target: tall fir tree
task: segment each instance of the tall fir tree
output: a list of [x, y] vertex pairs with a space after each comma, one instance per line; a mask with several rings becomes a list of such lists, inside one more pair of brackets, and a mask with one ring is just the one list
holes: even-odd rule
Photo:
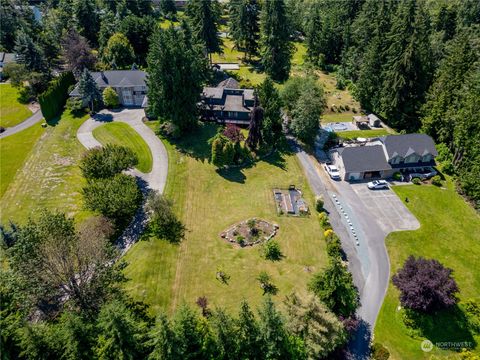
[[208, 1], [198, 0], [192, 0], [188, 2], [186, 15], [189, 17], [193, 35], [195, 36], [197, 40], [203, 43], [211, 61], [212, 61], [212, 53], [221, 53], [221, 41], [218, 32], [219, 13], [217, 0]]
[[285, 328], [285, 321], [281, 313], [276, 308], [271, 298], [269, 296], [264, 299], [259, 311], [259, 324], [260, 336], [265, 347], [264, 350], [264, 358], [269, 359], [286, 359], [290, 358], [289, 343], [288, 335]]
[[246, 57], [248, 54], [249, 59], [258, 54], [259, 30], [259, 22], [260, 6], [257, 0], [241, 0], [238, 4], [234, 3], [232, 10], [237, 12], [232, 14], [233, 18], [232, 23], [234, 25], [232, 36], [235, 42], [236, 46], [244, 51]]
[[238, 331], [237, 336], [239, 347], [239, 353], [242, 357], [242, 359], [257, 360], [263, 359], [263, 353], [265, 345], [261, 340], [259, 326], [256, 319], [247, 302], [243, 300], [237, 321]]
[[24, 64], [27, 69], [31, 71], [40, 72], [44, 72], [47, 70], [47, 66], [42, 48], [37, 44], [35, 42], [32, 37], [22, 30], [17, 33], [14, 50], [18, 57], [18, 63]]
[[197, 105], [199, 101], [203, 83], [206, 77], [207, 69], [206, 59], [201, 54], [201, 49], [197, 46], [191, 44], [188, 27], [184, 23], [184, 28], [180, 29], [169, 28], [165, 30], [157, 29], [152, 37], [149, 53], [147, 59], [149, 76], [147, 81], [148, 85], [148, 111], [151, 115], [156, 116], [175, 125], [182, 132], [189, 130], [196, 121], [197, 117]]
[[80, 78], [78, 88], [79, 86], [79, 92], [82, 99], [85, 102], [89, 105], [91, 111], [93, 111], [96, 102], [102, 102], [102, 95], [95, 81], [89, 71], [85, 68]]
[[95, 0], [73, 0], [73, 12], [75, 17], [75, 21], [78, 27], [78, 32], [87, 39], [92, 47], [97, 47], [98, 43], [98, 34], [100, 29], [99, 12], [95, 2]]
[[381, 109], [392, 126], [414, 132], [420, 127], [418, 113], [421, 105], [431, 81], [431, 50], [429, 40], [429, 19], [422, 3], [418, 3], [414, 0], [403, 0], [399, 4], [392, 22], [392, 26], [387, 36], [389, 44], [385, 54], [386, 61], [382, 75], [383, 83], [381, 94]]
[[289, 76], [291, 65], [291, 58], [293, 50], [293, 46], [290, 42], [290, 35], [285, 5], [284, 0], [266, 0], [263, 5], [261, 13], [261, 61], [266, 73], [275, 81], [285, 81]]
[[260, 103], [264, 111], [264, 115], [261, 132], [262, 132], [262, 138], [265, 143], [270, 146], [275, 146], [282, 136], [281, 98], [277, 89], [276, 89], [272, 80], [268, 76], [258, 88], [257, 91]]

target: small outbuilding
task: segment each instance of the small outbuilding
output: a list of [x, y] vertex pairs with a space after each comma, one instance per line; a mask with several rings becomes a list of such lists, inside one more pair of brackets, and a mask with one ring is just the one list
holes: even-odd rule
[[368, 123], [370, 127], [381, 127], [381, 120], [374, 114], [370, 114], [366, 117], [368, 118]]

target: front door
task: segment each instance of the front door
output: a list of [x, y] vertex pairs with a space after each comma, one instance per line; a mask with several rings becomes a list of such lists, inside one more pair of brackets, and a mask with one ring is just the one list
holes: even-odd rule
[[135, 103], [133, 103], [133, 98], [132, 93], [130, 89], [123, 89], [122, 91], [123, 105], [127, 106], [131, 106]]

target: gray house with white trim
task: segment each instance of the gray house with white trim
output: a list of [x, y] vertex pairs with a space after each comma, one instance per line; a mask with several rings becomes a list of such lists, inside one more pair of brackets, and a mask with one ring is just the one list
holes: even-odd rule
[[392, 176], [396, 172], [406, 173], [411, 172], [424, 171], [435, 166], [435, 158], [438, 154], [432, 138], [424, 134], [407, 134], [403, 135], [390, 135], [382, 137], [364, 145], [339, 148], [337, 151], [337, 165], [344, 174], [344, 180], [356, 180], [380, 178], [387, 178]]
[[[109, 71], [95, 72], [90, 72], [101, 92], [107, 87], [112, 87], [117, 92], [119, 99], [121, 105], [126, 106], [145, 107], [147, 90], [146, 79], [146, 72], [139, 70], [107, 70]], [[79, 97], [78, 84], [70, 94], [70, 96]]]

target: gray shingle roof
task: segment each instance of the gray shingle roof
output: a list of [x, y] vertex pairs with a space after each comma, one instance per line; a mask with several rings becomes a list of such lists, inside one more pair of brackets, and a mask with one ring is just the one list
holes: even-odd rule
[[344, 166], [346, 172], [355, 172], [378, 171], [391, 169], [390, 164], [386, 161], [384, 151], [382, 145], [374, 145], [371, 146], [347, 147], [339, 150], [343, 160]]
[[431, 154], [434, 156], [438, 155], [435, 145], [431, 137], [424, 134], [406, 134], [402, 135], [390, 135], [380, 138], [384, 144], [389, 157], [390, 158], [397, 156], [405, 157], [415, 153], [422, 157], [427, 154]]
[[[139, 70], [108, 70], [110, 71], [96, 72], [91, 72], [91, 74], [100, 89], [105, 88], [109, 86], [114, 87], [131, 87], [146, 86], [145, 79], [146, 81], [146, 72]], [[79, 96], [78, 89], [77, 85], [74, 90], [69, 94], [72, 96]]]
[[231, 77], [228, 78], [220, 82], [220, 83], [216, 86], [222, 88], [239, 89], [240, 86], [239, 85], [238, 81]]

